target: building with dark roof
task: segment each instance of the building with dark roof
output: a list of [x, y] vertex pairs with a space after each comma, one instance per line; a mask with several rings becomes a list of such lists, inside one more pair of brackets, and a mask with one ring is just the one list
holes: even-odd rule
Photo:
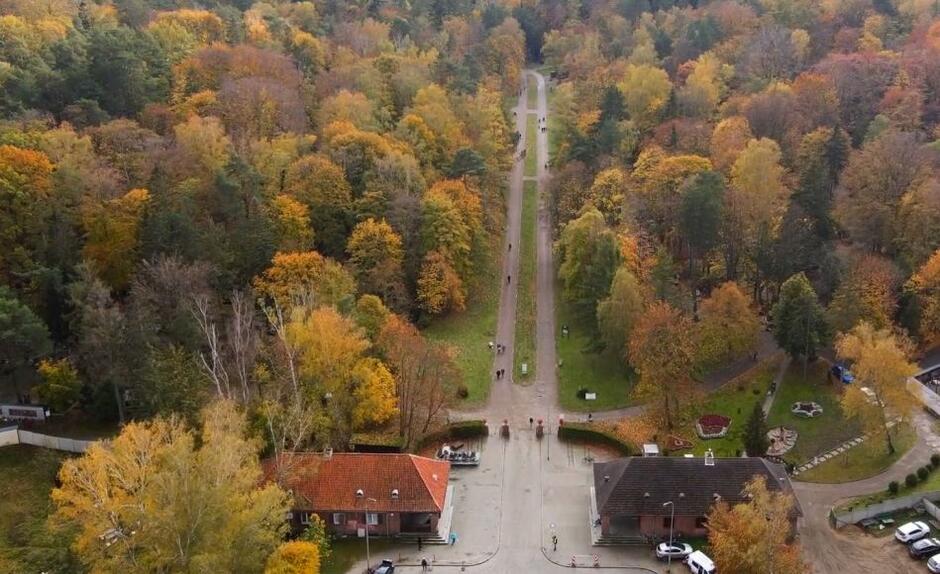
[[452, 502], [448, 485], [450, 466], [448, 462], [408, 454], [378, 453], [298, 453], [264, 461], [263, 466], [266, 480], [275, 481], [293, 494], [292, 525], [299, 530], [309, 523], [311, 514], [318, 514], [333, 533], [340, 535], [363, 535], [366, 527], [370, 535], [383, 536], [411, 535], [424, 536], [429, 541], [439, 538], [442, 516], [449, 513]]
[[[675, 514], [674, 536], [706, 536], [706, 515], [716, 502], [723, 501], [732, 505], [747, 501], [743, 492], [744, 485], [755, 476], [764, 476], [769, 490], [794, 494], [784, 467], [762, 458], [730, 458], [629, 457], [594, 464], [593, 508], [602, 536], [624, 539], [639, 539], [649, 536], [669, 536], [672, 511], [667, 502], [673, 502]], [[797, 501], [793, 518], [794, 522], [801, 512]]]

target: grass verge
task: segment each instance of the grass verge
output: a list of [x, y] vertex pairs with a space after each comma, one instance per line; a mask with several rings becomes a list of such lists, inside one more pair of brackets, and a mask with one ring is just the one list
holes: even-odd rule
[[54, 510], [50, 495], [57, 474], [65, 455], [56, 451], [22, 445], [0, 448], [0, 475], [4, 476], [0, 484], [0, 572], [14, 574], [44, 572], [70, 572], [79, 570], [68, 548], [71, 540], [64, 532], [53, 532], [46, 522]]
[[[345, 538], [334, 540], [331, 545], [331, 555], [321, 566], [320, 574], [346, 574], [354, 567], [357, 562], [366, 558], [365, 539]], [[395, 559], [387, 553], [392, 546], [392, 541], [381, 538], [370, 538], [370, 554], [373, 567], [384, 558]]]
[[[525, 181], [523, 191], [520, 256], [515, 328], [515, 344], [514, 357], [515, 381], [526, 383], [535, 379], [535, 371], [536, 335], [535, 331], [536, 315], [536, 270], [537, 266], [536, 243], [536, 226], [538, 195], [536, 181]], [[523, 377], [521, 369], [523, 363], [527, 364], [527, 374]]]
[[[561, 296], [561, 285], [556, 285], [556, 321], [559, 331], [565, 324], [570, 328], [568, 337], [556, 336], [556, 352], [560, 363], [558, 371], [559, 398], [562, 408], [573, 411], [584, 412], [606, 410], [625, 407], [632, 404], [631, 393], [636, 375], [609, 353], [596, 351], [589, 327], [582, 325], [577, 321], [572, 309]], [[577, 393], [581, 386], [598, 395], [595, 401], [588, 401], [578, 398]]]
[[533, 177], [537, 175], [537, 113], [527, 113], [527, 120], [526, 147], [526, 153], [524, 169], [524, 175], [527, 177]]
[[[846, 511], [879, 503], [888, 500], [907, 496], [918, 493], [936, 491], [940, 490], [940, 472], [937, 468], [933, 468], [929, 473], [926, 480], [920, 481], [913, 487], [907, 486], [904, 479], [898, 480], [899, 485], [899, 489], [897, 493], [893, 494], [888, 490], [888, 482], [886, 481], [884, 490], [861, 496], [852, 499], [835, 507], [839, 511]], [[929, 467], [930, 460], [923, 460], [923, 465]]]
[[[798, 360], [791, 364], [782, 381], [767, 419], [768, 427], [784, 426], [797, 431], [799, 435], [794, 448], [784, 455], [784, 459], [795, 464], [801, 464], [840, 445], [846, 441], [863, 434], [857, 422], [844, 419], [840, 403], [842, 389], [839, 383], [829, 383], [827, 375], [827, 364], [821, 360], [809, 365], [806, 378], [803, 374], [803, 366]], [[800, 417], [793, 414], [791, 408], [795, 402], [817, 402], [823, 409], [823, 414], [813, 418]]]
[[538, 101], [538, 83], [535, 77], [527, 74], [527, 107], [529, 110], [533, 110], [537, 109]]
[[[462, 404], [468, 406], [481, 404], [488, 396], [493, 356], [487, 345], [495, 336], [498, 310], [499, 288], [496, 269], [496, 261], [489, 259], [480, 266], [485, 270], [478, 275], [478, 280], [471, 287], [466, 311], [435, 319], [423, 332], [428, 339], [449, 344], [457, 351], [456, 362], [463, 376], [463, 382], [467, 387], [469, 394]], [[496, 248], [488, 256], [500, 252]]]
[[865, 479], [881, 473], [893, 464], [913, 446], [916, 439], [916, 431], [908, 424], [901, 424], [892, 429], [896, 451], [892, 454], [887, 454], [883, 440], [875, 437], [799, 475], [797, 479], [801, 481], [835, 484]]

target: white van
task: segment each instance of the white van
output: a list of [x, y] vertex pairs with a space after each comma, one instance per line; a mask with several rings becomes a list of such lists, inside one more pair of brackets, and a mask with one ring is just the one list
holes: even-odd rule
[[693, 574], [716, 574], [717, 571], [713, 561], [701, 551], [695, 551], [686, 558], [686, 563]]

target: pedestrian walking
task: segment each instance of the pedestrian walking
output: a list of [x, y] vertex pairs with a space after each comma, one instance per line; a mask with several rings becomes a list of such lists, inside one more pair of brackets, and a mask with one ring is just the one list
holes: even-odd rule
[[557, 535], [553, 534], [552, 537], [553, 548], [553, 552], [556, 551], [557, 551], [557, 546], [558, 540]]
[[429, 563], [427, 558], [423, 557], [421, 560], [421, 564], [422, 572], [428, 572], [429, 570]]
[[510, 284], [511, 282], [511, 275], [507, 275], [507, 284]]
[[510, 242], [508, 245], [508, 251], [511, 251], [512, 247], [512, 245]]
[[529, 417], [529, 421], [530, 429], [533, 425], [533, 421], [534, 423], [533, 417]]
[[457, 535], [455, 532], [451, 532], [449, 536], [449, 541], [452, 546], [456, 544], [457, 540]]
[[418, 551], [421, 551], [423, 546], [423, 541], [422, 537], [418, 537], [417, 541]]

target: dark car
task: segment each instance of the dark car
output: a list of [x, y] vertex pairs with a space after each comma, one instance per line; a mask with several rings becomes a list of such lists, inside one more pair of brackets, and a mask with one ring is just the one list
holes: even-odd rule
[[844, 365], [836, 364], [831, 367], [830, 372], [831, 376], [835, 378], [845, 384], [850, 384], [854, 382], [854, 376]]
[[394, 574], [395, 570], [395, 567], [392, 561], [387, 559], [382, 561], [378, 567], [374, 570], [374, 574]]
[[914, 558], [921, 559], [926, 558], [935, 554], [940, 553], [940, 539], [934, 538], [926, 538], [913, 542], [909, 547], [909, 553]]

